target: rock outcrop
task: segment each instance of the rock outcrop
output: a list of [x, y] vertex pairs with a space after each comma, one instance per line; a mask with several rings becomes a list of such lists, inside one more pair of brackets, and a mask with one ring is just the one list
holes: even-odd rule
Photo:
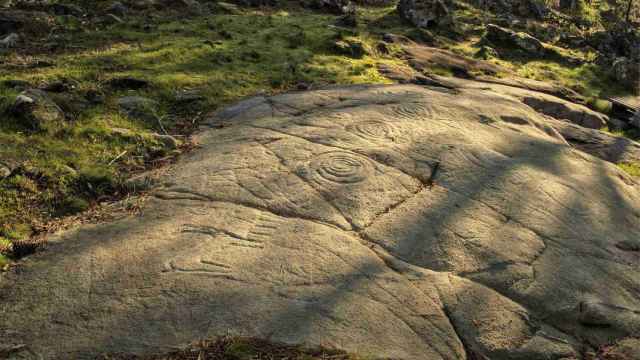
[[492, 43], [502, 44], [514, 47], [537, 56], [544, 56], [545, 50], [543, 43], [534, 37], [524, 32], [518, 32], [492, 24], [488, 24], [485, 39]]
[[626, 339], [640, 334], [640, 246], [640, 189], [637, 182], [611, 164], [571, 147], [546, 116], [525, 104], [511, 86], [466, 82], [454, 87], [400, 85], [340, 87], [248, 99], [211, 116], [197, 139], [200, 147], [159, 178], [141, 214], [107, 224], [81, 227], [52, 238], [47, 250], [34, 255], [0, 277], [0, 347], [22, 346], [15, 352], [48, 359], [90, 357], [109, 352], [145, 354], [213, 335], [230, 334], [263, 337], [290, 343], [320, 344], [376, 357], [411, 359], [580, 359], [583, 354], [612, 343], [624, 351], [638, 352], [637, 343]]

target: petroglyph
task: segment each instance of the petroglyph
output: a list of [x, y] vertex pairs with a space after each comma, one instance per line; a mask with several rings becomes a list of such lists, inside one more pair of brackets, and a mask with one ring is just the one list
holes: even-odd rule
[[[39, 253], [0, 276], [0, 334], [15, 330], [0, 341], [24, 345], [39, 359], [93, 358], [112, 351], [146, 355], [215, 335], [240, 334], [290, 343], [334, 346], [369, 357], [419, 360], [498, 359], [580, 359], [581, 354], [640, 333], [640, 245], [640, 191], [636, 182], [613, 165], [580, 153], [540, 127], [550, 120], [514, 99], [491, 91], [463, 88], [454, 94], [427, 87], [357, 85], [250, 99], [219, 113], [209, 124], [225, 122], [195, 135], [199, 148], [185, 155], [162, 176], [140, 214], [102, 225], [84, 226], [58, 236], [49, 251]], [[518, 115], [518, 123], [486, 120]]]
[[414, 120], [427, 120], [433, 118], [434, 111], [429, 105], [421, 103], [402, 103], [402, 104], [390, 106], [391, 113], [396, 117], [400, 119]]
[[373, 175], [375, 169], [368, 159], [348, 152], [338, 151], [325, 153], [312, 160], [310, 164], [311, 179], [322, 186], [325, 182], [340, 184], [353, 184], [358, 183]]
[[398, 131], [392, 123], [373, 120], [364, 121], [349, 125], [346, 129], [351, 132], [365, 139], [377, 141], [384, 140], [393, 142], [398, 135]]

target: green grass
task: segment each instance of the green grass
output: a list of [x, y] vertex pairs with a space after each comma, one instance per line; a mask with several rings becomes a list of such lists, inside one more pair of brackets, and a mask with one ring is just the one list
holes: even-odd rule
[[182, 350], [155, 356], [140, 357], [133, 355], [107, 355], [102, 358], [108, 360], [167, 360], [208, 359], [253, 360], [262, 359], [285, 360], [323, 360], [327, 359], [342, 360], [361, 360], [374, 359], [369, 357], [363, 357], [338, 350], [319, 347], [308, 347], [271, 342], [266, 340], [251, 338], [226, 336], [208, 340], [199, 341]]
[[[163, 126], [169, 133], [187, 135], [197, 127], [197, 120], [210, 111], [256, 93], [276, 93], [295, 88], [302, 83], [315, 85], [389, 82], [375, 70], [378, 63], [399, 61], [372, 52], [358, 60], [336, 53], [333, 43], [347, 36], [357, 38], [372, 50], [376, 38], [363, 29], [353, 33], [329, 27], [337, 20], [335, 16], [308, 11], [292, 5], [286, 10], [242, 10], [241, 15], [220, 14], [188, 18], [169, 12], [158, 17], [149, 31], [143, 29], [144, 14], [129, 17], [126, 23], [97, 31], [89, 29], [58, 34], [70, 49], [52, 54], [36, 49], [23, 50], [34, 54], [9, 53], [0, 67], [0, 81], [21, 80], [36, 85], [65, 79], [75, 84], [74, 96], [81, 97], [89, 91], [104, 93], [105, 103], [82, 109], [60, 129], [52, 133], [34, 132], [10, 117], [0, 123], [0, 159], [20, 165], [15, 175], [0, 182], [0, 229], [27, 228], [34, 230], [50, 219], [86, 209], [97, 200], [122, 195], [122, 181], [131, 174], [149, 168], [151, 160], [173, 155], [172, 150], [145, 134], [163, 131], [158, 123], [127, 118], [119, 113], [115, 102], [119, 96], [133, 94], [151, 98], [159, 102]], [[112, 89], [105, 84], [111, 77], [132, 76], [150, 81], [150, 87], [135, 92]], [[175, 91], [184, 89], [196, 91], [206, 99], [200, 103], [185, 105], [176, 100]], [[20, 91], [0, 85], [0, 112], [6, 112]], [[32, 69], [17, 65], [30, 57], [50, 61], [54, 66]], [[132, 135], [124, 135], [112, 128], [127, 128]]]
[[[88, 93], [102, 94], [105, 101], [84, 108], [67, 99], [64, 106], [73, 117], [60, 127], [48, 132], [34, 132], [6, 113], [20, 91], [0, 85], [0, 145], [0, 160], [19, 165], [12, 177], [0, 181], [0, 235], [17, 230], [22, 238], [45, 228], [49, 220], [86, 210], [100, 200], [120, 198], [126, 191], [122, 184], [127, 177], [155, 166], [155, 160], [176, 156], [178, 152], [148, 135], [155, 131], [188, 136], [207, 113], [244, 97], [260, 93], [272, 94], [294, 89], [303, 84], [317, 87], [330, 84], [385, 83], [390, 82], [378, 73], [376, 66], [383, 63], [402, 65], [401, 51], [391, 46], [391, 53], [385, 56], [376, 52], [376, 45], [383, 33], [390, 32], [419, 38], [430, 38], [438, 45], [469, 56], [478, 51], [477, 42], [484, 28], [482, 22], [486, 14], [472, 6], [464, 6], [455, 11], [459, 19], [455, 28], [421, 32], [406, 24], [398, 17], [394, 6], [358, 8], [360, 25], [354, 31], [332, 27], [338, 17], [301, 8], [297, 2], [284, 3], [279, 9], [240, 9], [238, 14], [220, 13], [188, 17], [170, 9], [132, 14], [125, 23], [97, 30], [61, 17], [58, 21], [66, 24], [67, 32], [56, 32], [58, 42], [67, 47], [53, 52], [34, 47], [0, 54], [0, 84], [5, 80], [21, 80], [37, 85], [64, 79], [74, 84], [74, 91], [61, 97], [83, 98]], [[619, 91], [595, 65], [569, 66], [552, 59], [534, 59], [511, 56], [497, 62], [520, 75], [541, 80], [551, 80], [569, 86], [595, 98], [612, 91]], [[138, 95], [158, 100], [160, 122], [128, 118], [118, 112], [116, 100], [123, 95]], [[105, 84], [110, 78], [130, 76], [149, 80], [150, 87], [134, 91], [114, 89]], [[362, 58], [352, 58], [336, 51], [335, 42], [347, 39], [361, 41], [370, 52]], [[188, 104], [180, 103], [175, 95], [177, 90], [195, 91], [204, 97], [204, 101]], [[40, 59], [54, 65], [46, 67], [30, 67], [24, 65]], [[436, 74], [451, 75], [449, 70], [432, 69]], [[83, 4], [93, 5], [92, 0], [85, 0]], [[586, 58], [589, 54], [571, 53]], [[128, 133], [116, 129], [128, 129]]]
[[640, 177], [640, 164], [628, 163], [620, 163], [622, 164], [617, 164], [619, 168], [620, 168], [626, 172], [630, 175], [634, 177]]

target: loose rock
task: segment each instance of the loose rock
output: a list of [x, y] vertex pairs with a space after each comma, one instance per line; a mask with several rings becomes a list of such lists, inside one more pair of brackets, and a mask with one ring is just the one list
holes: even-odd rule
[[502, 44], [515, 47], [534, 55], [541, 56], [545, 55], [545, 47], [539, 40], [528, 34], [521, 32], [516, 32], [506, 28], [504, 28], [494, 24], [487, 24], [487, 31], [485, 38], [491, 43]]
[[18, 96], [10, 109], [10, 113], [17, 118], [28, 128], [36, 131], [45, 130], [49, 131], [58, 128], [65, 116], [62, 110], [49, 96], [46, 92], [36, 89], [30, 89], [23, 92]]
[[370, 53], [365, 43], [358, 39], [350, 38], [349, 38], [335, 42], [334, 46], [338, 53], [354, 58], [361, 58]]
[[12, 169], [7, 165], [1, 162], [0, 163], [0, 180], [5, 178], [11, 175], [12, 171]]

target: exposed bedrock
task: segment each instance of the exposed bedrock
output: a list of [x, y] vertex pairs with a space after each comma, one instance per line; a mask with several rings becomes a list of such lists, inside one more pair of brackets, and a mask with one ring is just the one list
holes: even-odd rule
[[612, 164], [573, 148], [541, 111], [504, 85], [483, 87], [351, 86], [249, 99], [214, 115], [197, 138], [200, 146], [163, 174], [141, 214], [107, 224], [84, 226], [52, 238], [47, 250], [36, 254], [0, 277], [0, 347], [24, 344], [24, 358], [92, 358], [106, 352], [150, 353], [208, 336], [232, 334], [262, 337], [278, 341], [337, 347], [364, 355], [409, 359], [580, 359], [586, 349], [623, 341], [628, 348], [640, 331], [640, 189], [637, 182]]

